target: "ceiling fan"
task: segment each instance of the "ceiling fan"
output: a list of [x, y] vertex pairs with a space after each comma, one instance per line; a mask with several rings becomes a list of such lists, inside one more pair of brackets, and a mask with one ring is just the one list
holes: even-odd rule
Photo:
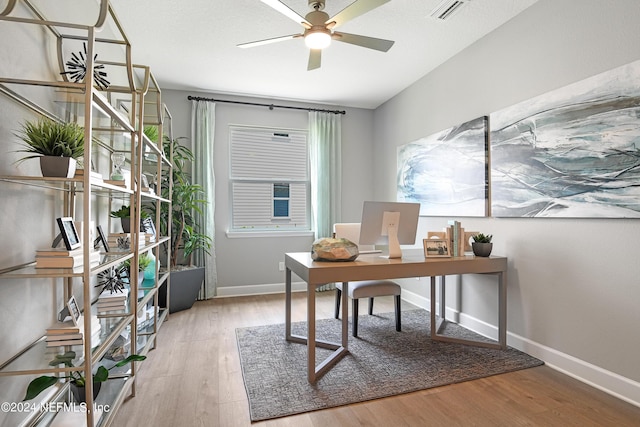
[[320, 68], [322, 48], [328, 47], [332, 39], [338, 41], [385, 52], [389, 50], [395, 42], [393, 41], [353, 34], [334, 31], [335, 28], [390, 1], [391, 0], [357, 0], [332, 17], [323, 11], [325, 4], [325, 0], [308, 0], [308, 4], [313, 10], [303, 17], [279, 0], [260, 0], [304, 27], [304, 32], [300, 34], [294, 34], [241, 44], [237, 47], [246, 48], [251, 47], [298, 38], [304, 38], [306, 45], [311, 49], [308, 64], [308, 70]]

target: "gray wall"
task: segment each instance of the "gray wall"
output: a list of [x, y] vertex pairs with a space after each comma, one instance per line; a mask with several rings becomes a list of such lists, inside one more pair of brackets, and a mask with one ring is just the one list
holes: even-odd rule
[[[494, 235], [494, 254], [509, 256], [508, 326], [509, 342], [543, 357], [548, 363], [621, 394], [626, 384], [626, 397], [640, 403], [640, 336], [637, 329], [640, 324], [640, 297], [638, 251], [640, 236], [640, 224], [637, 220], [577, 219], [482, 219], [460, 218], [466, 228]], [[397, 147], [422, 137], [627, 63], [640, 59], [640, 3], [636, 0], [600, 1], [541, 0], [524, 12], [462, 52], [377, 109], [374, 118], [375, 152], [374, 162], [376, 198], [393, 200], [395, 196], [396, 153]], [[496, 299], [493, 280], [485, 277], [464, 277], [462, 285], [462, 307], [461, 322], [496, 325]], [[404, 289], [414, 298], [427, 300], [426, 282], [404, 282]], [[438, 230], [445, 226], [447, 218], [421, 218], [420, 230]], [[598, 246], [611, 249], [605, 252], [594, 249], [594, 237]], [[615, 373], [633, 381], [619, 380]]]
[[[313, 237], [296, 237], [278, 236], [242, 238], [230, 238], [227, 234], [230, 223], [228, 128], [233, 124], [304, 129], [308, 128], [308, 115], [307, 111], [260, 107], [225, 103], [216, 103], [216, 125], [214, 155], [216, 184], [215, 211], [216, 233], [216, 250], [218, 278], [217, 295], [233, 295], [262, 292], [283, 292], [284, 272], [278, 270], [278, 263], [284, 260], [284, 253], [310, 250]], [[363, 201], [371, 197], [373, 193], [373, 171], [370, 166], [373, 162], [373, 110], [347, 108], [342, 120], [343, 185], [342, 201], [344, 221], [359, 221]], [[185, 136], [190, 138], [191, 102], [187, 100], [187, 95], [248, 102], [331, 109], [337, 107], [275, 100], [269, 100], [202, 93], [165, 90], [162, 98], [172, 113], [174, 137]], [[192, 143], [188, 139], [185, 144]]]

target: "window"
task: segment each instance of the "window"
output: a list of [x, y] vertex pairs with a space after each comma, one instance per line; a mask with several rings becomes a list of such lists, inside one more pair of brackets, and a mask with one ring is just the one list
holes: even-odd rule
[[239, 126], [230, 126], [230, 173], [232, 221], [230, 231], [304, 231], [309, 230], [310, 195], [307, 132], [302, 130], [287, 130]]

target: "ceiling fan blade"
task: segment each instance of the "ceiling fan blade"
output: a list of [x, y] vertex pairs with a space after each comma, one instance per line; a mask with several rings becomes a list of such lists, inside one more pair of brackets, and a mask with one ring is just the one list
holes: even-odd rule
[[325, 24], [333, 23], [330, 28], [334, 28], [344, 24], [346, 22], [374, 9], [390, 1], [391, 0], [357, 0], [348, 6], [328, 20]]
[[303, 17], [283, 3], [278, 0], [260, 0], [264, 3], [291, 19], [308, 29], [313, 26]]
[[321, 54], [322, 50], [320, 49], [310, 49], [310, 52], [308, 64], [308, 71], [314, 70], [315, 69], [320, 68], [321, 64]]
[[293, 34], [290, 35], [273, 38], [256, 41], [239, 44], [238, 43], [237, 47], [244, 48], [248, 48], [278, 42], [298, 38], [303, 36], [303, 34]]
[[338, 32], [334, 32], [332, 37], [334, 40], [359, 46], [380, 51], [386, 52], [394, 45], [394, 41], [347, 33]]

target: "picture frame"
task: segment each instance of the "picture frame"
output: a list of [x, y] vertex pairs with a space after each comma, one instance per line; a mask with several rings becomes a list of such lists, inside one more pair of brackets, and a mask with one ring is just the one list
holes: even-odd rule
[[145, 234], [150, 234], [154, 236], [155, 238], [156, 232], [156, 231], [154, 223], [152, 219], [153, 218], [148, 217], [141, 220], [141, 231]]
[[81, 316], [81, 312], [79, 307], [75, 298], [76, 297], [72, 295], [68, 302], [67, 301], [67, 306], [69, 313], [69, 315], [74, 325], [77, 326], [82, 323], [80, 321]]
[[80, 239], [72, 217], [61, 217], [56, 219], [59, 229], [65, 245], [66, 249], [70, 251], [81, 247]]
[[97, 224], [97, 229], [98, 237], [94, 242], [94, 249], [97, 249], [101, 242], [105, 250], [105, 252], [109, 252], [110, 248], [108, 244], [107, 238], [101, 226]]
[[426, 258], [443, 257], [451, 257], [450, 251], [449, 244], [448, 240], [444, 239], [435, 239], [423, 239], [424, 254]]

